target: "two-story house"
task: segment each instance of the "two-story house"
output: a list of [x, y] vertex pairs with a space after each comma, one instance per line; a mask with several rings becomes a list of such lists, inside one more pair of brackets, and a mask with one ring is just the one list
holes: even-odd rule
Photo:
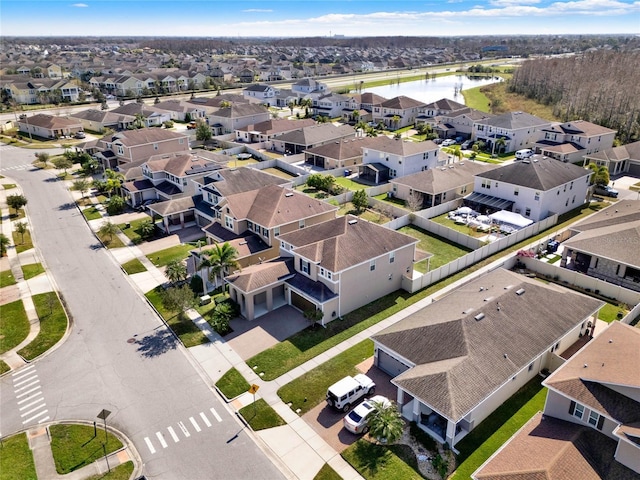
[[416, 124], [416, 119], [421, 113], [425, 106], [425, 103], [405, 96], [398, 96], [373, 106], [372, 115], [373, 122], [377, 123], [382, 122], [390, 130], [395, 130]]
[[589, 155], [612, 148], [617, 131], [583, 120], [577, 120], [553, 125], [543, 130], [545, 136], [537, 142], [533, 148], [538, 153], [561, 161], [575, 163], [583, 159], [585, 155]]
[[304, 97], [309, 94], [314, 92], [323, 94], [329, 91], [327, 85], [321, 82], [315, 80], [311, 78], [305, 78], [297, 81], [291, 86], [291, 90], [300, 98]]
[[371, 138], [363, 149], [363, 164], [358, 167], [360, 178], [368, 182], [381, 183], [389, 179], [401, 177], [436, 167], [443, 164], [442, 160], [439, 155], [439, 146], [430, 140], [422, 142], [416, 142], [383, 136]]
[[396, 401], [404, 418], [417, 423], [419, 427], [439, 442], [446, 443], [452, 448], [506, 400], [544, 369], [553, 370], [559, 355], [587, 334], [603, 302], [552, 284], [548, 285], [500, 267], [457, 288], [452, 292], [372, 336], [374, 344], [374, 365], [393, 377], [391, 383], [397, 387]]
[[334, 93], [326, 93], [313, 99], [312, 109], [313, 115], [318, 115], [330, 118], [341, 117], [349, 99], [347, 96]]
[[219, 109], [209, 114], [208, 119], [208, 123], [216, 135], [232, 133], [236, 130], [245, 126], [266, 121], [270, 119], [271, 115], [268, 109], [263, 104], [246, 103], [240, 104], [234, 103]]
[[278, 92], [274, 87], [270, 85], [260, 84], [252, 84], [243, 90], [243, 95], [246, 99], [263, 104], [267, 104], [271, 106], [275, 106]]
[[526, 478], [604, 480], [637, 480], [640, 476], [640, 379], [637, 368], [640, 357], [640, 330], [619, 322], [613, 322], [542, 382], [548, 390], [543, 414], [539, 412], [471, 475], [474, 480], [514, 480]]
[[[552, 122], [540, 118], [525, 112], [508, 112], [503, 114], [487, 118], [480, 119], [474, 123], [472, 139], [478, 141], [483, 141], [492, 152], [497, 152], [499, 149], [505, 152], [509, 152], [527, 148], [533, 149], [538, 141], [544, 138], [545, 131], [551, 127]], [[500, 146], [497, 142], [500, 138], [504, 141], [504, 145]]]
[[561, 214], [585, 204], [592, 171], [570, 163], [564, 163], [545, 157], [536, 156], [475, 175], [474, 192], [465, 198], [464, 204], [486, 214], [494, 213], [499, 210], [507, 210], [521, 215], [536, 222], [556, 213]]
[[[280, 258], [244, 269], [227, 277], [231, 298], [238, 302], [244, 317], [250, 320], [255, 317], [256, 312], [266, 313], [282, 305], [291, 305], [301, 311], [319, 310], [323, 312], [322, 324], [332, 321], [370, 302], [402, 287], [402, 277], [412, 270], [417, 240], [411, 237], [375, 224], [347, 215], [309, 226], [300, 222], [297, 231], [280, 234]], [[363, 277], [367, 280], [363, 287]]]
[[611, 175], [618, 175], [623, 173], [627, 173], [632, 176], [640, 177], [640, 141], [603, 150], [599, 152], [584, 155], [584, 164], [594, 163], [598, 166], [606, 166]]

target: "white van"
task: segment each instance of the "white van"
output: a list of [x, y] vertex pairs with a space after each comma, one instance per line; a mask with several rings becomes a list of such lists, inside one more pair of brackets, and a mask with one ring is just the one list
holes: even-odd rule
[[534, 154], [533, 150], [529, 149], [522, 149], [517, 151], [516, 151], [515, 155], [516, 159], [525, 159], [530, 157]]

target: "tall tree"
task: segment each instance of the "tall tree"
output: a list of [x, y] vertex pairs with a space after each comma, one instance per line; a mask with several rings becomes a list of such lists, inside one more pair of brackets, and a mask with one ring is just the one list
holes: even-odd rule
[[64, 175], [67, 176], [67, 170], [73, 166], [73, 162], [67, 155], [63, 155], [53, 158], [52, 162], [55, 168], [59, 170], [63, 170]]
[[106, 181], [105, 182], [104, 188], [110, 197], [114, 191], [118, 190], [121, 186], [124, 179], [124, 175], [108, 168], [105, 172]]
[[358, 213], [363, 211], [368, 205], [368, 197], [364, 189], [354, 192], [352, 199], [352, 204], [356, 209]]
[[25, 206], [28, 202], [27, 198], [23, 195], [19, 194], [14, 194], [6, 197], [7, 205], [11, 208], [13, 208], [17, 216], [19, 209]]
[[212, 137], [212, 132], [210, 127], [204, 122], [199, 122], [198, 126], [196, 128], [196, 140], [201, 141], [207, 141], [211, 139]]
[[165, 290], [162, 296], [162, 304], [167, 310], [181, 314], [195, 305], [195, 297], [189, 285], [186, 284], [179, 287], [172, 287]]
[[238, 251], [227, 242], [223, 244], [214, 244], [214, 248], [205, 252], [210, 258], [211, 277], [215, 280], [220, 278], [222, 285], [222, 290], [225, 291], [224, 276], [228, 275], [231, 269], [234, 268], [238, 269], [240, 267], [237, 261]]
[[402, 437], [404, 426], [404, 422], [399, 411], [393, 402], [386, 403], [373, 401], [374, 409], [368, 417], [367, 422], [369, 429], [369, 434], [380, 442], [386, 444], [394, 444]]
[[166, 265], [165, 270], [165, 274], [171, 283], [174, 284], [185, 280], [187, 276], [187, 269], [185, 264], [182, 260], [176, 259], [171, 261]]

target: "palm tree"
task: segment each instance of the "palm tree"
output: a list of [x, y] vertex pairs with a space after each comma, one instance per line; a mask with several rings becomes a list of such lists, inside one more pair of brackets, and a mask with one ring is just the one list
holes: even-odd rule
[[145, 124], [145, 116], [141, 113], [136, 113], [134, 117], [135, 117], [135, 119], [134, 123], [137, 128], [143, 128]]
[[4, 256], [6, 254], [7, 248], [10, 244], [10, 242], [9, 238], [5, 235], [0, 233], [0, 257]]
[[98, 234], [102, 237], [108, 237], [108, 241], [110, 242], [115, 234], [116, 235], [119, 229], [116, 225], [109, 221], [104, 221], [98, 231]]
[[165, 274], [171, 283], [173, 284], [177, 283], [186, 279], [187, 275], [187, 270], [186, 266], [183, 261], [178, 259], [170, 261], [166, 266], [165, 269]]
[[402, 437], [404, 425], [401, 415], [397, 408], [393, 402], [377, 402], [372, 402], [374, 408], [367, 420], [370, 435], [375, 438], [381, 443], [392, 444], [396, 442]]
[[124, 178], [123, 174], [110, 169], [106, 169], [105, 172], [106, 179], [105, 186], [105, 190], [109, 195], [111, 197], [112, 192], [120, 187]]
[[223, 292], [225, 291], [224, 276], [228, 274], [231, 268], [240, 268], [237, 259], [238, 251], [227, 242], [223, 244], [215, 244], [213, 249], [205, 252], [210, 257], [209, 260], [211, 270], [210, 279], [216, 279], [220, 277]]
[[16, 222], [14, 226], [17, 233], [21, 234], [21, 244], [24, 244], [24, 234], [28, 231], [27, 224], [26, 222]]
[[91, 186], [91, 181], [85, 178], [81, 178], [79, 179], [74, 181], [73, 183], [73, 187], [76, 191], [80, 191], [82, 198], [84, 198], [84, 194]]
[[358, 122], [360, 117], [360, 113], [358, 110], [354, 110], [351, 115], [352, 119], [356, 125]]
[[463, 155], [461, 149], [459, 145], [455, 145], [452, 152], [453, 156], [457, 158], [459, 163], [460, 159], [461, 160]]
[[493, 157], [497, 145], [498, 153], [504, 148], [506, 144], [506, 140], [502, 137], [496, 139], [493, 143], [492, 155]]
[[393, 115], [392, 119], [392, 123], [395, 129], [399, 128], [399, 123], [401, 119], [402, 118], [398, 115]]

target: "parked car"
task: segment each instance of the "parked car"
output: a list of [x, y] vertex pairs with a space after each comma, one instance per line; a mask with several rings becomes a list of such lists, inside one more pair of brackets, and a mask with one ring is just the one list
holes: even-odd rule
[[436, 138], [432, 140], [435, 144], [442, 144], [443, 140], [442, 138]]
[[447, 146], [451, 146], [456, 144], [456, 141], [453, 139], [446, 139], [442, 142], [441, 146], [445, 147]]
[[86, 138], [86, 134], [84, 132], [80, 131], [79, 131], [75, 133], [74, 138], [78, 139], [82, 139]]
[[594, 192], [595, 194], [614, 198], [618, 197], [619, 192], [611, 187], [609, 186], [596, 185], [594, 188]]
[[370, 415], [375, 409], [374, 403], [379, 403], [385, 405], [390, 405], [391, 403], [389, 399], [381, 395], [377, 395], [366, 400], [359, 405], [352, 411], [348, 415], [344, 417], [343, 422], [344, 428], [352, 433], [357, 434], [366, 433], [369, 429], [367, 422], [367, 420]]
[[529, 149], [523, 149], [516, 151], [515, 155], [516, 159], [516, 160], [525, 159], [530, 157], [534, 154], [533, 150]]
[[329, 387], [326, 394], [326, 398], [327, 404], [337, 410], [341, 410], [345, 412], [349, 411], [352, 405], [366, 395], [374, 395], [376, 385], [370, 378], [363, 374], [358, 374], [352, 377], [348, 376], [340, 380]]
[[465, 141], [461, 144], [461, 149], [466, 150], [471, 149], [473, 145], [476, 142], [469, 140]]
[[194, 121], [192, 121], [187, 124], [187, 129], [189, 130], [198, 128], [197, 127], [197, 123]]

